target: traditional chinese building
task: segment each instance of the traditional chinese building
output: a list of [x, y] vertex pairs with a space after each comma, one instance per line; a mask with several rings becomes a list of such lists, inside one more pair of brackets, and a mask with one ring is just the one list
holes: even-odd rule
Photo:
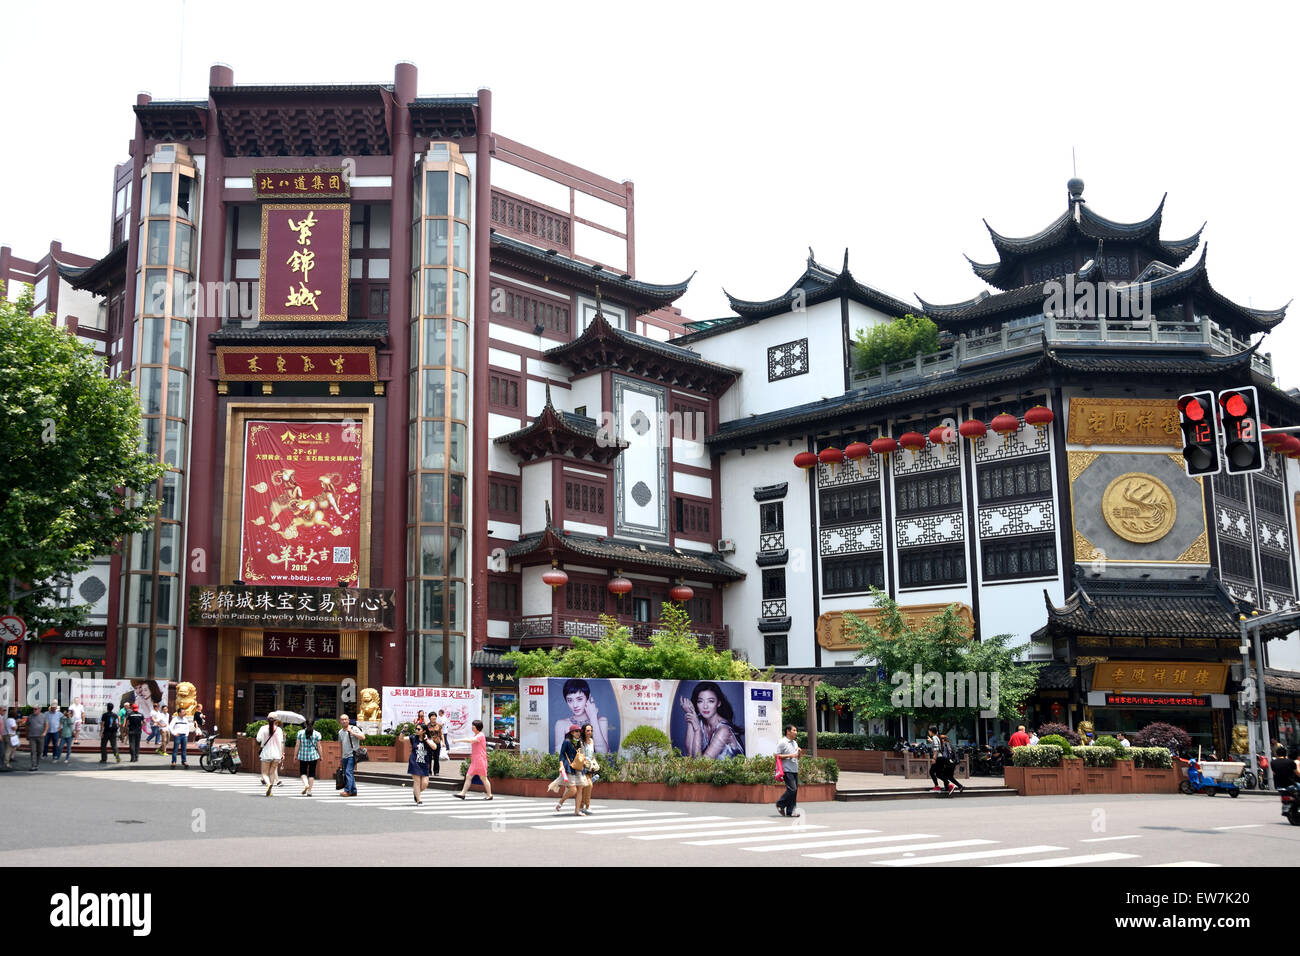
[[[593, 589], [623, 567], [641, 590], [624, 603], [630, 621], [684, 577], [706, 589], [739, 574], [705, 553], [718, 522], [714, 476], [701, 443], [715, 396], [736, 373], [661, 343], [683, 327], [673, 303], [687, 283], [654, 284], [636, 277], [632, 183], [613, 181], [509, 139], [492, 128], [490, 95], [420, 98], [415, 67], [399, 64], [392, 84], [240, 87], [228, 67], [214, 66], [206, 99], [162, 102], [139, 97], [130, 160], [116, 169], [110, 254], [66, 279], [103, 299], [110, 374], [130, 376], [142, 399], [145, 447], [172, 467], [157, 490], [162, 506], [153, 531], [134, 537], [101, 573], [109, 607], [103, 652], [114, 675], [193, 681], [227, 732], [276, 707], [334, 717], [358, 686], [481, 686], [488, 675], [470, 664], [474, 647], [576, 632], [556, 614], [573, 610], [587, 628], [598, 610]], [[657, 430], [644, 443], [667, 439], [667, 413], [678, 407], [706, 416], [687, 440], [698, 457], [680, 468], [649, 451], [624, 473], [625, 443], [596, 442], [592, 430], [623, 410]], [[574, 587], [556, 592], [540, 582], [551, 563], [573, 567]], [[721, 632], [720, 600], [702, 592], [700, 617]], [[615, 555], [606, 542], [620, 534], [637, 539]]]
[[[869, 586], [881, 587], [916, 615], [956, 602], [979, 635], [1009, 633], [1031, 644], [1035, 659], [1049, 661], [1028, 718], [1091, 721], [1101, 730], [1134, 730], [1155, 719], [1171, 719], [1222, 750], [1240, 670], [1236, 619], [1241, 608], [1279, 609], [1296, 605], [1297, 464], [1271, 451], [1260, 474], [1194, 479], [1185, 474], [1176, 397], [1192, 389], [1258, 385], [1265, 422], [1290, 424], [1300, 417], [1300, 400], [1274, 385], [1272, 361], [1259, 343], [1285, 312], [1244, 307], [1213, 289], [1198, 234], [1173, 242], [1160, 237], [1163, 203], [1140, 223], [1117, 223], [1093, 213], [1073, 180], [1066, 210], [1042, 232], [1019, 239], [989, 231], [998, 259], [971, 268], [994, 288], [962, 303], [909, 305], [861, 283], [844, 264], [838, 271], [809, 258], [806, 270], [784, 294], [761, 302], [731, 298], [734, 316], [693, 325], [676, 343], [747, 372], [722, 398], [720, 426], [706, 439], [723, 479], [722, 523], [747, 577], [727, 591], [724, 610], [737, 646], [757, 662], [794, 668], [853, 664], [855, 649], [841, 625], [846, 610], [870, 617]], [[924, 313], [941, 329], [941, 351], [895, 365], [864, 368], [855, 364], [855, 334], [907, 312]], [[1295, 656], [1275, 640], [1270, 656], [1294, 668]]]

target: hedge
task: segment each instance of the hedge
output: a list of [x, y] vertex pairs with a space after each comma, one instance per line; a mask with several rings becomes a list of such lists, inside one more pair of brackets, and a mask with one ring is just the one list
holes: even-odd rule
[[[700, 757], [693, 758], [677, 756], [646, 760], [630, 760], [607, 754], [598, 754], [597, 761], [600, 766], [599, 781], [612, 782], [678, 784], [755, 785], [774, 783], [774, 758], [770, 756], [738, 757], [722, 760]], [[488, 774], [490, 778], [553, 779], [560, 773], [559, 755], [496, 749], [488, 755]], [[799, 780], [805, 784], [833, 783], [838, 779], [839, 768], [833, 759], [802, 757], [799, 762]], [[467, 773], [468, 762], [461, 762], [461, 774]]]

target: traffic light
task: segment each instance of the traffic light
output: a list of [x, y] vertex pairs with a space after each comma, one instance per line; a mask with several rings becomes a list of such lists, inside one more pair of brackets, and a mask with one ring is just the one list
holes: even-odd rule
[[1217, 397], [1221, 410], [1221, 420], [1225, 438], [1226, 471], [1231, 474], [1249, 473], [1262, 470], [1264, 465], [1261, 428], [1258, 416], [1258, 395], [1254, 385], [1220, 392]]
[[1207, 391], [1183, 395], [1178, 400], [1184, 443], [1183, 453], [1187, 474], [1193, 476], [1217, 474], [1220, 470], [1216, 409], [1213, 392]]
[[5, 644], [4, 653], [4, 670], [12, 671], [17, 669], [20, 655], [20, 645], [16, 643]]

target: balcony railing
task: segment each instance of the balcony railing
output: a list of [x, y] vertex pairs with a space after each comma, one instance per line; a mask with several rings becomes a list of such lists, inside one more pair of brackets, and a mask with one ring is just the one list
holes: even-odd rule
[[[597, 618], [558, 613], [549, 615], [522, 616], [511, 622], [511, 636], [514, 641], [520, 641], [530, 638], [570, 638], [579, 637], [595, 641], [605, 634], [604, 626]], [[729, 650], [729, 630], [725, 625], [721, 627], [693, 627], [692, 632], [701, 645], [718, 650]], [[620, 624], [629, 628], [633, 642], [648, 644], [651, 635], [660, 631], [663, 625], [658, 622], [634, 622], [619, 620]]]
[[493, 226], [504, 232], [512, 233], [535, 245], [563, 252], [572, 252], [570, 220], [546, 208], [492, 189], [491, 206], [491, 218]]
[[[989, 361], [1041, 349], [1044, 339], [1050, 344], [1162, 345], [1223, 354], [1235, 354], [1249, 348], [1250, 342], [1236, 339], [1229, 331], [1207, 320], [1192, 322], [1162, 322], [1155, 319], [1077, 319], [1044, 315], [1024, 325], [1004, 324], [999, 331], [977, 336], [960, 335], [953, 346], [932, 354], [864, 370], [854, 369], [851, 374], [851, 388], [881, 389], [926, 379], [936, 378]], [[1251, 368], [1273, 379], [1273, 370], [1270, 354], [1254, 354]]]

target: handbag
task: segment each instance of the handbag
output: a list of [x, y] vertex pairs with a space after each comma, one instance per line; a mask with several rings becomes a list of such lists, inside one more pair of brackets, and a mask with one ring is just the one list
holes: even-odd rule
[[779, 782], [784, 782], [784, 777], [783, 762], [780, 756], [776, 756], [774, 764], [774, 779]]
[[574, 757], [570, 759], [570, 766], [575, 771], [581, 771], [585, 769], [586, 765], [586, 756], [580, 750]]
[[346, 789], [346, 774], [343, 768], [339, 767], [334, 774], [334, 782], [336, 790], [342, 790]]

